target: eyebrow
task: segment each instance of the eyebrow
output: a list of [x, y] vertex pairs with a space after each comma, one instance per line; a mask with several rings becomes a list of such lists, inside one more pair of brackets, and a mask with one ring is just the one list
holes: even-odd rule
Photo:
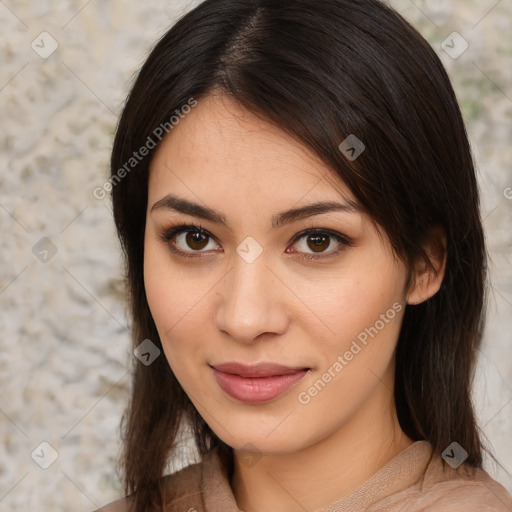
[[[288, 224], [316, 215], [333, 212], [356, 213], [364, 212], [360, 205], [352, 201], [341, 203], [331, 201], [315, 203], [291, 209], [278, 213], [272, 217], [272, 228], [276, 228]], [[230, 229], [229, 223], [224, 215], [216, 210], [182, 198], [171, 195], [167, 195], [153, 204], [151, 208], [151, 212], [159, 210], [170, 210], [186, 214], [210, 221], [214, 223], [221, 224]]]

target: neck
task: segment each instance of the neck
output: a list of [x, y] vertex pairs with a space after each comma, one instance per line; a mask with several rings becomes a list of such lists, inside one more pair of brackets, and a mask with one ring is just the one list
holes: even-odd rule
[[277, 454], [264, 454], [252, 468], [243, 462], [244, 453], [234, 450], [234, 469], [231, 485], [238, 507], [245, 512], [260, 512], [277, 509], [281, 512], [302, 512], [306, 510], [316, 510], [329, 505], [363, 484], [398, 454], [414, 442], [403, 433], [399, 425], [392, 395], [388, 388], [384, 395], [374, 396], [358, 411], [357, 415], [328, 437], [293, 453]]

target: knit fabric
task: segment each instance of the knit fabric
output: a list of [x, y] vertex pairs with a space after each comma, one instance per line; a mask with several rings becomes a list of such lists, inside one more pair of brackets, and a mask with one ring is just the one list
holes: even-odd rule
[[[445, 464], [439, 456], [435, 456], [429, 461], [432, 451], [431, 445], [425, 441], [417, 441], [396, 456], [361, 486], [328, 505], [314, 512], [492, 512], [512, 512], [512, 499], [503, 486], [491, 478], [485, 471], [473, 468], [464, 464], [455, 469]], [[228, 478], [216, 451], [212, 451], [205, 456], [202, 462], [187, 467], [165, 478], [165, 494], [166, 512], [239, 512]]]

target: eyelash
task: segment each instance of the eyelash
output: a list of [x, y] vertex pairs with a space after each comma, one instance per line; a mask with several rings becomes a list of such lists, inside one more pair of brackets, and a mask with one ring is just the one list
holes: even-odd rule
[[[292, 246], [302, 239], [310, 235], [326, 235], [332, 238], [341, 245], [337, 248], [327, 253], [317, 253], [320, 255], [315, 255], [311, 253], [306, 253], [296, 252], [302, 260], [316, 261], [332, 257], [337, 255], [348, 247], [352, 246], [352, 241], [347, 237], [337, 232], [328, 229], [316, 228], [309, 228], [295, 235], [291, 242]], [[179, 250], [172, 244], [172, 239], [179, 234], [192, 232], [201, 234], [219, 243], [212, 234], [200, 226], [194, 225], [179, 225], [163, 229], [158, 237], [164, 242], [168, 244], [171, 251], [181, 257], [193, 259], [203, 257], [202, 253], [207, 251], [199, 251], [191, 252]]]

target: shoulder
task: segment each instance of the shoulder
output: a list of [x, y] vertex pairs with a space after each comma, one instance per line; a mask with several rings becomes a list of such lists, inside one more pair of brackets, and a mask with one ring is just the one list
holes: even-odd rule
[[443, 463], [440, 457], [434, 456], [424, 476], [419, 492], [413, 502], [431, 512], [512, 512], [512, 498], [504, 487], [483, 470], [464, 464], [455, 469]]
[[202, 476], [204, 466], [207, 460], [204, 460], [187, 466], [180, 470], [164, 477], [162, 481], [162, 488], [166, 499], [166, 503], [175, 502], [185, 497], [189, 497], [195, 494], [200, 494], [202, 491]]
[[[204, 464], [210, 459], [206, 456], [206, 461], [201, 462], [190, 465], [174, 473], [164, 476], [160, 483], [160, 487], [163, 500], [167, 507], [172, 505], [174, 510], [181, 512], [181, 506], [187, 504], [184, 510], [189, 511], [191, 500], [202, 502], [202, 471]], [[93, 512], [133, 512], [133, 498], [126, 497], [106, 505]], [[202, 510], [198, 507], [195, 508]]]

